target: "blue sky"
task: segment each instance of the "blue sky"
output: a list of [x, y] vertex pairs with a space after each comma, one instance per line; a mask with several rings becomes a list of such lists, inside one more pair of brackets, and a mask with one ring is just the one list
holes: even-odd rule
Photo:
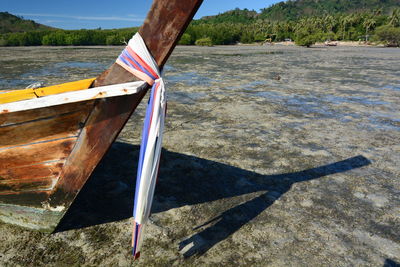
[[[111, 1], [87, 0], [7, 0], [0, 0], [0, 11], [7, 11], [13, 14], [20, 15], [27, 19], [31, 19], [43, 24], [59, 28], [67, 29], [96, 28], [120, 28], [125, 27], [140, 26], [144, 19], [151, 5], [152, 0], [113, 0]], [[270, 6], [271, 4], [279, 2], [279, 0], [204, 0], [203, 5], [194, 18], [210, 15], [214, 15], [237, 7], [244, 8], [253, 9], [257, 11], [262, 8]]]

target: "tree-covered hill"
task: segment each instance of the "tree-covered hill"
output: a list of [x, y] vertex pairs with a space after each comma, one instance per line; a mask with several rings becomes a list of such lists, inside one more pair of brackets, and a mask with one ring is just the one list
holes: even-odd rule
[[[400, 0], [298, 0], [279, 3], [261, 10], [260, 14], [253, 10], [243, 9], [236, 9], [213, 16], [204, 17], [191, 23], [181, 39], [179, 44], [188, 45], [213, 45], [260, 42], [277, 42], [289, 39], [294, 40], [297, 44], [308, 46], [316, 42], [331, 40], [348, 41], [375, 41], [392, 46], [400, 46]], [[7, 13], [0, 13], [0, 46], [59, 45], [120, 45], [126, 42], [138, 28], [104, 30], [66, 30], [54, 29], [31, 21], [27, 21]]]
[[290, 0], [288, 1], [283, 1], [262, 9], [260, 14], [253, 10], [243, 9], [245, 10], [237, 9], [229, 11], [213, 16], [204, 17], [194, 23], [196, 24], [205, 23], [209, 23], [213, 24], [218, 23], [250, 23], [258, 19], [266, 19], [272, 21], [291, 21], [306, 17], [319, 17], [328, 15], [364, 13], [369, 12], [377, 13], [377, 15], [389, 15], [396, 8], [400, 7], [400, 0], [295, 0], [297, 1]]
[[87, 29], [75, 30], [64, 30], [51, 27], [37, 23], [31, 20], [27, 20], [11, 14], [7, 12], [0, 12], [0, 46], [30, 46], [47, 45], [51, 46], [66, 45], [122, 45], [129, 40], [138, 29], [137, 27], [116, 29], [107, 29], [105, 30], [99, 29], [85, 30]]
[[23, 32], [31, 31], [44, 30], [48, 30], [55, 29], [38, 23], [37, 23], [32, 20], [26, 20], [20, 17], [11, 14], [7, 12], [0, 12], [0, 34], [4, 33]]
[[278, 3], [264, 9], [260, 12], [237, 9], [213, 16], [204, 17], [199, 20], [193, 21], [181, 40], [180, 44], [197, 44], [199, 39], [203, 44], [224, 44], [283, 41], [288, 39], [295, 40], [297, 44], [308, 46], [319, 41], [335, 40], [346, 41], [377, 41], [388, 45], [395, 46], [400, 44], [400, 0], [298, 0]]
[[236, 10], [232, 10], [213, 16], [207, 16], [203, 17], [199, 20], [197, 20], [193, 21], [194, 24], [209, 23], [211, 24], [227, 22], [234, 23], [250, 23], [256, 19], [259, 15], [256, 11], [252, 10], [244, 9], [242, 10], [238, 8], [234, 9]]
[[281, 2], [261, 10], [260, 17], [272, 20], [293, 20], [308, 16], [317, 16], [332, 15], [340, 13], [345, 14], [350, 14], [366, 12], [377, 12], [383, 14], [389, 14], [395, 8], [400, 6], [400, 0], [299, 0], [295, 1], [291, 1]]

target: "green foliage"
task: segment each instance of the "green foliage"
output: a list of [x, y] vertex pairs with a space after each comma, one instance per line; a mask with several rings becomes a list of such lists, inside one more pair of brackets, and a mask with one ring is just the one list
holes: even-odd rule
[[234, 9], [236, 10], [232, 10], [222, 13], [221, 13], [215, 16], [207, 16], [202, 18], [196, 22], [193, 23], [197, 24], [196, 23], [200, 24], [207, 23], [211, 24], [226, 23], [250, 23], [254, 21], [258, 15], [256, 11], [252, 10], [244, 9], [242, 10], [238, 8]]
[[184, 42], [193, 44], [194, 40], [209, 37], [214, 45], [242, 43], [262, 42], [267, 40], [274, 41], [282, 41], [286, 39], [291, 39], [302, 45], [311, 45], [317, 41], [334, 40], [349, 40], [353, 41], [364, 40], [374, 33], [375, 27], [390, 24], [396, 27], [400, 20], [400, 12], [398, 8], [393, 8], [400, 4], [400, 0], [356, 0], [352, 1], [342, 0], [300, 0], [282, 2], [265, 9], [258, 13], [254, 11], [236, 9], [214, 16], [204, 17], [199, 20], [193, 21], [185, 33], [191, 36], [190, 43], [187, 35]]
[[41, 45], [42, 43], [42, 37], [49, 32], [45, 32], [33, 31], [34, 32], [16, 33], [9, 33], [1, 35], [0, 36], [0, 46], [22, 46], [37, 45]]
[[198, 46], [212, 46], [212, 40], [208, 37], [204, 38], [203, 38], [196, 40], [195, 44]]
[[400, 27], [400, 8], [397, 8], [393, 10], [391, 16], [389, 18], [389, 24], [394, 27]]
[[[202, 38], [209, 37], [212, 41], [214, 45], [227, 44], [233, 44], [239, 42], [243, 43], [262, 42], [266, 40], [277, 41], [282, 41], [286, 39], [290, 39], [295, 40], [297, 44], [307, 46], [311, 45], [316, 42], [331, 40], [348, 40], [353, 41], [364, 40], [374, 33], [375, 28], [389, 24], [396, 24], [399, 11], [395, 9], [390, 16], [382, 14], [382, 10], [372, 10], [368, 12], [349, 14], [339, 13], [331, 15], [315, 16], [306, 16], [291, 20], [272, 21], [268, 19], [261, 19], [262, 15], [251, 17], [247, 23], [233, 23], [230, 18], [221, 22], [222, 14], [217, 16], [219, 19], [217, 23], [215, 18], [203, 18], [192, 23], [186, 32], [192, 37], [192, 41]], [[322, 4], [331, 0], [320, 1]]]
[[21, 33], [8, 33], [0, 36], [0, 46], [30, 46], [41, 45], [58, 46], [73, 45], [77, 46], [88, 45], [123, 45], [125, 41], [129, 40], [137, 30], [137, 28], [127, 28], [129, 29], [109, 30], [78, 30], [36, 31]]
[[6, 40], [7, 45], [10, 46], [19, 46], [21, 43], [22, 35], [20, 34], [12, 34], [11, 36], [10, 34]]
[[78, 46], [83, 45], [121, 45], [132, 37], [133, 34], [137, 32], [138, 28], [126, 28], [114, 30], [101, 30], [101, 28], [93, 30], [64, 30], [56, 29], [27, 20], [13, 15], [6, 12], [0, 12], [0, 46], [24, 46], [47, 45], [55, 46], [68, 45], [74, 45]]
[[328, 37], [333, 34], [329, 31], [332, 25], [325, 25], [326, 31], [321, 30], [321, 28], [316, 26], [316, 24], [320, 24], [322, 21], [311, 18], [306, 18], [308, 19], [303, 19], [299, 21], [295, 30], [295, 36], [294, 40], [297, 45], [309, 47], [317, 42], [321, 41], [325, 41], [327, 39], [332, 39]]
[[400, 3], [399, 0], [321, 0], [318, 1], [314, 0], [299, 0], [297, 1], [290, 1], [280, 2], [262, 10], [260, 16], [262, 18], [273, 20], [296, 20], [302, 17], [316, 16], [320, 17], [328, 14], [332, 15], [339, 14], [355, 14], [374, 11], [375, 15], [388, 14], [394, 8], [398, 7]]
[[309, 33], [306, 31], [301, 31], [299, 32], [298, 32], [296, 37], [295, 39], [295, 43], [300, 46], [304, 46], [309, 47], [319, 41], [322, 41], [323, 35], [324, 34], [316, 33]]
[[187, 33], [184, 33], [181, 38], [178, 44], [181, 45], [192, 45], [193, 43], [191, 35]]
[[379, 27], [376, 29], [374, 39], [378, 41], [384, 42], [386, 45], [391, 46], [400, 46], [400, 28], [398, 27], [394, 27], [390, 25], [386, 25]]
[[43, 45], [54, 46], [60, 46], [66, 44], [66, 38], [67, 36], [65, 32], [61, 31], [56, 31], [58, 32], [53, 32], [48, 34], [43, 37], [42, 42]]
[[120, 34], [116, 33], [117, 34], [113, 34], [106, 37], [106, 45], [119, 45], [123, 44], [123, 40]]
[[[240, 42], [243, 43], [253, 43], [255, 40], [254, 34], [253, 34], [250, 32], [246, 31], [242, 33], [240, 37]], [[265, 39], [264, 37], [263, 39]]]
[[240, 34], [243, 29], [242, 24], [221, 23], [219, 24], [208, 24], [190, 25], [185, 33], [191, 35], [191, 42], [193, 45], [194, 41], [192, 40], [196, 40], [207, 37], [211, 39], [213, 44], [233, 44], [239, 41], [240, 37]]
[[[179, 44], [188, 45], [201, 44], [206, 40], [205, 45], [222, 45], [270, 41], [277, 42], [287, 39], [295, 40], [296, 44], [309, 46], [318, 41], [333, 40], [349, 40], [353, 41], [364, 40], [374, 34], [375, 28], [377, 31], [375, 39], [391, 43], [387, 36], [383, 39], [382, 26], [389, 25], [394, 28], [400, 27], [400, 8], [392, 8], [400, 5], [400, 0], [356, 0], [352, 1], [344, 0], [300, 0], [282, 2], [265, 9], [259, 13], [255, 11], [236, 9], [214, 16], [206, 17], [192, 22], [181, 38]], [[0, 35], [0, 46], [53, 45], [120, 45], [129, 40], [138, 28], [127, 28], [115, 30], [79, 30], [67, 31], [51, 29], [31, 31], [22, 33], [8, 33]], [[0, 27], [2, 15], [13, 16], [7, 13], [0, 13]]]
[[21, 32], [34, 31], [41, 30], [41, 31], [45, 30], [49, 30], [53, 29], [53, 28], [40, 24], [37, 23], [31, 20], [25, 20], [21, 17], [16, 16], [11, 14], [7, 12], [0, 12], [0, 34], [3, 33]]

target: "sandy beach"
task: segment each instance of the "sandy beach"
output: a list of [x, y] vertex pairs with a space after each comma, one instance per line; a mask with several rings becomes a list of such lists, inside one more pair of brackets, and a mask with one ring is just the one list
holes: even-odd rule
[[[339, 47], [384, 47], [384, 45], [382, 44], [370, 42], [360, 41], [335, 41], [331, 42], [334, 43]], [[292, 41], [286, 41], [284, 42], [275, 42], [271, 44], [275, 45], [292, 46], [293, 46], [297, 45]], [[327, 47], [325, 43], [326, 42], [317, 42], [311, 47]], [[267, 43], [267, 45], [271, 45], [269, 44]]]
[[[147, 227], [140, 260], [133, 262], [130, 246], [134, 187], [141, 131], [146, 101], [141, 104], [73, 204], [55, 233], [49, 235], [0, 223], [0, 266], [319, 266], [396, 266], [400, 261], [400, 49], [363, 47], [319, 47], [310, 49], [293, 46], [258, 46], [177, 47], [165, 68], [169, 103], [159, 180], [157, 185], [150, 223]], [[122, 47], [26, 47], [22, 48], [0, 48], [0, 89], [21, 88], [38, 81], [49, 84], [94, 77], [113, 62]]]

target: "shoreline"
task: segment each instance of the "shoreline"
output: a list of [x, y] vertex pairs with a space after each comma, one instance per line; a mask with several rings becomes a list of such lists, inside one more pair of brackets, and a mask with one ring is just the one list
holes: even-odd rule
[[[333, 41], [337, 44], [332, 46], [327, 45], [326, 46], [324, 42], [318, 42], [313, 45], [310, 46], [312, 47], [374, 47], [389, 48], [389, 46], [386, 46], [382, 44], [372, 43], [368, 43], [356, 41]], [[241, 46], [252, 45], [272, 45], [293, 46], [297, 46], [294, 41], [287, 41], [285, 42], [276, 42], [260, 44], [261, 43], [243, 44], [236, 44]]]
[[[382, 44], [376, 43], [368, 43], [356, 41], [332, 41], [338, 44], [331, 46], [325, 44], [324, 42], [318, 42], [310, 47], [336, 47], [334, 46], [341, 47], [367, 47], [390, 48], [400, 48], [400, 47], [396, 47], [386, 46]], [[0, 48], [35, 48], [39, 47], [48, 48], [110, 48], [123, 47], [126, 45], [122, 44], [120, 45], [72, 45], [50, 46], [43, 45], [35, 46], [0, 46]], [[227, 46], [272, 46], [276, 45], [281, 46], [294, 46], [303, 47], [296, 45], [294, 41], [284, 41], [282, 42], [262, 43], [258, 42], [246, 44], [242, 43], [223, 45], [213, 45], [210, 47]], [[179, 45], [177, 46], [188, 47], [201, 47], [203, 46], [191, 45]]]

